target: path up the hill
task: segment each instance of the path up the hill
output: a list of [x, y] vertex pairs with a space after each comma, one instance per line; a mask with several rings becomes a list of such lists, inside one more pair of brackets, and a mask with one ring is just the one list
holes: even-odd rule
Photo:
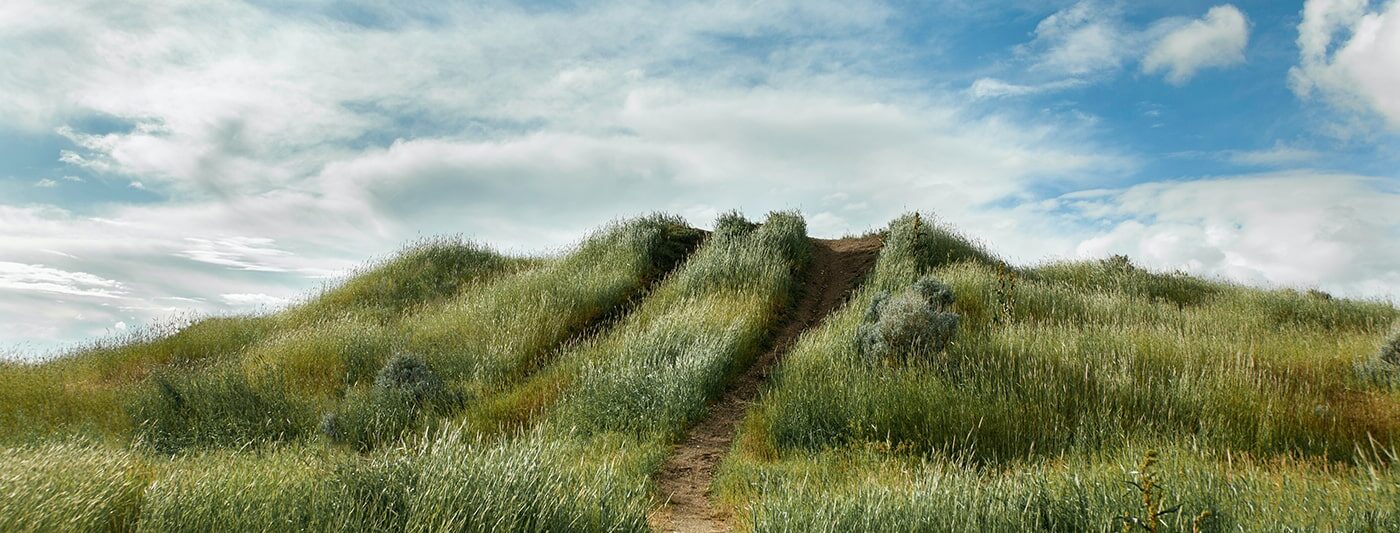
[[745, 412], [757, 397], [773, 366], [802, 334], [844, 303], [858, 282], [874, 263], [882, 243], [878, 236], [833, 240], [812, 239], [813, 255], [797, 304], [777, 331], [769, 349], [738, 377], [730, 389], [673, 450], [655, 479], [667, 503], [650, 516], [652, 528], [662, 532], [706, 533], [729, 531], [732, 517], [712, 505], [709, 492], [717, 466], [730, 447]]

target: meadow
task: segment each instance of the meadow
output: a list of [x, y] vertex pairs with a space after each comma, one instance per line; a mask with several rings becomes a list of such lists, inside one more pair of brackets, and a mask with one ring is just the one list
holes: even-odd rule
[[[787, 355], [764, 400], [750, 412], [720, 480], [722, 498], [737, 510], [745, 527], [758, 531], [1114, 530], [1151, 522], [1172, 530], [1393, 530], [1400, 526], [1394, 452], [1400, 432], [1395, 366], [1378, 360], [1378, 348], [1399, 315], [1390, 304], [1335, 299], [1320, 292], [1264, 291], [1138, 268], [1124, 257], [1014, 269], [954, 232], [916, 216], [894, 222], [879, 261], [863, 290]], [[960, 329], [945, 351], [907, 362], [871, 361], [861, 356], [857, 338], [865, 313], [879, 293], [904, 290], [927, 276], [951, 286]], [[1151, 492], [1142, 489], [1144, 475], [1155, 479]], [[1148, 469], [1141, 468], [1149, 453], [1158, 457]]]
[[[0, 531], [645, 531], [666, 501], [654, 478], [673, 448], [770, 344], [811, 277], [813, 245], [800, 214], [778, 211], [757, 222], [727, 212], [706, 233], [664, 214], [601, 227], [568, 251], [541, 257], [508, 257], [460, 238], [417, 242], [280, 312], [172, 324], [74, 349], [49, 361], [0, 364]], [[913, 214], [890, 222], [876, 264], [848, 299], [782, 354], [725, 455], [710, 496], [728, 528], [747, 531], [1148, 531], [1400, 530], [1400, 364], [1397, 309], [1383, 302], [1337, 299], [1319, 291], [1253, 288], [1140, 268], [1124, 257], [1013, 267], [935, 219]]]

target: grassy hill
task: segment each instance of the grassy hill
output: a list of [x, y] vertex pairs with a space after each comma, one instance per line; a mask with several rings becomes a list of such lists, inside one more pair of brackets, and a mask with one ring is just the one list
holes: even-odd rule
[[[621, 531], [715, 527], [762, 531], [1075, 531], [1159, 527], [1163, 530], [1400, 530], [1400, 365], [1395, 328], [1400, 312], [1389, 304], [1338, 299], [1316, 291], [1263, 290], [1141, 269], [1125, 257], [1014, 268], [950, 229], [915, 214], [897, 219], [877, 235], [878, 257], [847, 298], [808, 298], [828, 288], [830, 242], [809, 239], [800, 215], [775, 212], [757, 223], [728, 213], [707, 234], [661, 214], [600, 228], [564, 255], [510, 258], [460, 239], [419, 242], [291, 308], [268, 315], [215, 318], [80, 349], [48, 362], [0, 364], [0, 531], [359, 531]], [[694, 433], [725, 402], [739, 406], [737, 430], [705, 441]], [[697, 514], [658, 481], [664, 471], [678, 474], [663, 484], [710, 487]], [[675, 458], [694, 445], [713, 458], [718, 470], [678, 468]], [[758, 380], [757, 399], [735, 397], [744, 379]]]

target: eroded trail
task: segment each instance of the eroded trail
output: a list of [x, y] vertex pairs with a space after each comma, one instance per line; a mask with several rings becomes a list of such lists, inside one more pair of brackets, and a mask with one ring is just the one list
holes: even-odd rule
[[737, 378], [729, 390], [675, 448], [656, 476], [656, 482], [666, 503], [649, 517], [653, 530], [669, 532], [720, 532], [729, 530], [731, 517], [711, 504], [709, 490], [716, 470], [725, 453], [729, 450], [737, 429], [748, 407], [757, 397], [773, 366], [802, 334], [844, 303], [861, 278], [873, 265], [881, 244], [878, 236], [833, 240], [812, 239], [813, 258], [797, 303], [771, 341], [771, 347]]

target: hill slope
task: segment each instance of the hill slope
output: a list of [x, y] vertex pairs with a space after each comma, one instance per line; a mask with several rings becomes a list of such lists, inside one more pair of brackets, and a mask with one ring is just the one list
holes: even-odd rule
[[607, 531], [711, 527], [751, 530], [1112, 530], [1154, 523], [1173, 529], [1400, 529], [1400, 476], [1394, 467], [1400, 430], [1400, 368], [1379, 351], [1400, 313], [1387, 304], [1339, 300], [1317, 292], [1267, 291], [1140, 269], [1125, 258], [1013, 268], [962, 237], [920, 216], [902, 217], [879, 235], [840, 241], [809, 240], [801, 216], [775, 212], [760, 224], [726, 213], [708, 235], [661, 215], [604, 227], [564, 256], [512, 259], [460, 240], [422, 242], [289, 310], [265, 316], [215, 318], [34, 364], [0, 365], [0, 530], [456, 530]]

